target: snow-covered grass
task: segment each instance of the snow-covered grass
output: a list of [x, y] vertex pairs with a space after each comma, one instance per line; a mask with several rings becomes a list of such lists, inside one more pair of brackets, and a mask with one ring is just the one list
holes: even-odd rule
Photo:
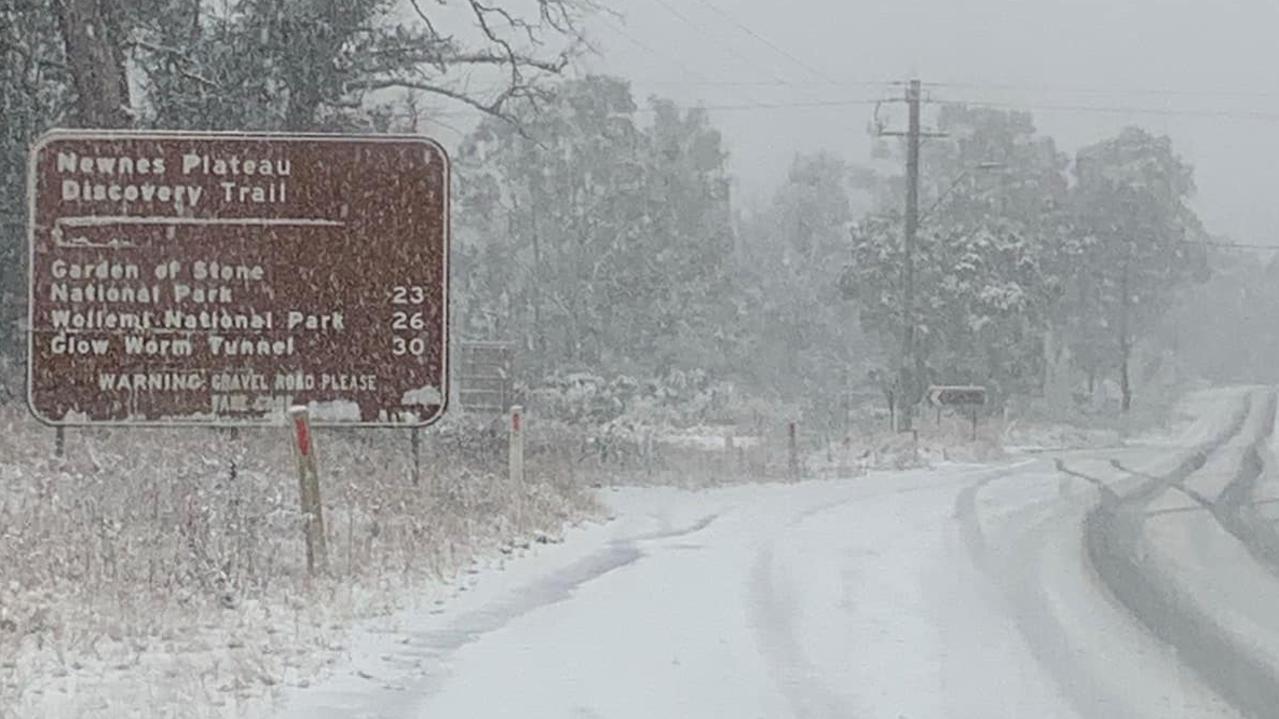
[[557, 541], [564, 527], [601, 514], [591, 487], [657, 485], [693, 489], [791, 477], [785, 423], [767, 422], [749, 432], [706, 426], [673, 433], [664, 427], [584, 426], [529, 415], [526, 455], [527, 481], [515, 487], [506, 477], [507, 440], [504, 420], [481, 421], [456, 414], [421, 434], [421, 481], [415, 485], [408, 431], [319, 430], [316, 437], [329, 559], [328, 571], [317, 578], [307, 575], [296, 477], [286, 429], [219, 430], [67, 429], [64, 457], [55, 457], [56, 432], [33, 422], [19, 405], [0, 409], [0, 717], [238, 716], [262, 714], [279, 688], [315, 682], [350, 651], [345, 640], [354, 621], [433, 601], [475, 560], [522, 552], [531, 543]]
[[392, 610], [407, 597], [424, 596], [479, 554], [558, 535], [565, 524], [599, 512], [586, 475], [566, 470], [566, 455], [530, 447], [527, 482], [515, 487], [503, 477], [505, 439], [484, 427], [455, 422], [422, 434], [422, 484], [413, 485], [408, 432], [320, 431], [317, 436], [330, 571], [314, 579], [306, 574], [297, 483], [285, 429], [244, 431], [235, 436], [212, 430], [67, 430], [65, 458], [55, 458], [55, 431], [34, 423], [17, 407], [0, 408], [0, 716], [215, 716], [230, 712], [286, 681], [305, 681], [339, 653], [341, 631], [352, 619]]
[[1011, 401], [1002, 433], [1002, 443], [1011, 450], [1034, 451], [1118, 447], [1136, 438], [1167, 433], [1171, 423], [1177, 420], [1176, 413], [1184, 408], [1183, 398], [1208, 389], [1200, 383], [1184, 382], [1180, 384], [1148, 384], [1137, 389], [1133, 406], [1128, 413], [1121, 412], [1116, 403], [1105, 403], [1099, 406], [1075, 403], [1056, 404], [1044, 398], [1021, 398]]
[[[435, 600], [473, 560], [515, 552], [529, 542], [557, 540], [564, 526], [600, 514], [591, 487], [662, 486], [696, 489], [750, 482], [794, 479], [785, 411], [755, 411], [691, 422], [627, 415], [597, 424], [528, 414], [527, 482], [515, 487], [506, 478], [505, 420], [480, 421], [456, 414], [421, 434], [421, 482], [414, 485], [409, 432], [322, 430], [317, 434], [330, 570], [319, 578], [307, 576], [293, 460], [286, 430], [67, 430], [65, 458], [54, 457], [55, 431], [28, 420], [24, 409], [11, 405], [0, 409], [0, 716], [231, 716], [259, 714], [279, 687], [311, 684], [349, 651], [345, 640], [352, 622]], [[932, 416], [919, 419], [919, 440], [865, 427], [841, 436], [798, 422], [799, 475], [806, 478], [848, 477], [874, 470], [986, 461], [1002, 456], [1002, 424], [986, 420], [975, 443], [962, 416], [936, 424]]]

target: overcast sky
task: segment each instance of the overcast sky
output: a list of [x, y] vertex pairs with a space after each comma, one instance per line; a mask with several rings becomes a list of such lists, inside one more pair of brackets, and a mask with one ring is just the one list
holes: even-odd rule
[[[873, 107], [861, 104], [898, 91], [880, 83], [917, 75], [927, 82], [942, 83], [930, 90], [934, 99], [1011, 103], [1033, 110], [1040, 130], [1057, 138], [1067, 152], [1133, 124], [1171, 135], [1178, 150], [1197, 167], [1198, 205], [1211, 230], [1241, 242], [1279, 243], [1279, 92], [1279, 2], [1272, 0], [759, 0], [628, 0], [614, 3], [624, 19], [600, 17], [589, 24], [601, 54], [584, 60], [582, 70], [614, 73], [632, 79], [637, 97], [658, 94], [718, 108], [712, 116], [727, 138], [742, 200], [765, 198], [783, 178], [793, 153], [828, 148], [855, 162], [867, 158], [871, 144], [865, 128]], [[744, 107], [766, 104], [788, 105], [780, 108]]]

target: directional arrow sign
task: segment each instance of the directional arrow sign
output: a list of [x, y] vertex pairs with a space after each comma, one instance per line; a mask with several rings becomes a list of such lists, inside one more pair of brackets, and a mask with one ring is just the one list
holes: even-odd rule
[[934, 386], [929, 389], [928, 396], [930, 403], [935, 406], [971, 406], [984, 405], [986, 401], [986, 388], [979, 386]]

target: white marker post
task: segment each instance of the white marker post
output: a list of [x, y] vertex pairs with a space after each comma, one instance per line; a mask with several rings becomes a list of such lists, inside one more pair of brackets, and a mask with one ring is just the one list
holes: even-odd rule
[[524, 482], [524, 422], [522, 406], [516, 405], [510, 408], [509, 464], [509, 473], [511, 482], [517, 484]]
[[509, 460], [509, 477], [511, 484], [511, 489], [515, 498], [515, 526], [517, 532], [523, 531], [525, 521], [524, 474], [524, 423], [523, 410], [520, 405], [514, 405], [510, 409]]
[[420, 448], [421, 444], [420, 433], [420, 429], [415, 426], [411, 430], [412, 478], [412, 482], [415, 487], [419, 486], [421, 481], [421, 453]]
[[791, 481], [798, 481], [800, 473], [800, 467], [797, 436], [797, 423], [792, 421], [788, 423], [788, 470]]
[[308, 409], [304, 406], [294, 406], [288, 409], [294, 432], [293, 448], [298, 468], [301, 510], [304, 517], [304, 532], [308, 573], [313, 575], [327, 568], [327, 554], [317, 465]]

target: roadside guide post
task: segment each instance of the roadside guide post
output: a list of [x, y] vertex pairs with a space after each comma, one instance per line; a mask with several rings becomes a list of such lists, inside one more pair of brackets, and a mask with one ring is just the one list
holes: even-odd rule
[[524, 480], [524, 427], [523, 408], [518, 405], [513, 405], [510, 410], [509, 455], [509, 476], [512, 484], [518, 487]]
[[308, 573], [313, 574], [324, 571], [327, 565], [327, 552], [317, 462], [308, 409], [304, 406], [293, 406], [289, 410], [294, 436], [293, 447], [299, 479], [300, 501], [302, 515]]
[[522, 531], [525, 520], [525, 492], [524, 481], [525, 477], [524, 458], [524, 423], [523, 408], [519, 405], [514, 405], [510, 409], [509, 450], [509, 478], [515, 499], [516, 521], [517, 531]]
[[415, 487], [420, 485], [421, 477], [421, 458], [420, 447], [421, 443], [420, 428], [414, 427], [410, 429], [411, 435], [412, 471], [412, 482]]
[[788, 472], [792, 481], [798, 481], [800, 473], [800, 467], [797, 438], [797, 424], [794, 420], [788, 423]]

